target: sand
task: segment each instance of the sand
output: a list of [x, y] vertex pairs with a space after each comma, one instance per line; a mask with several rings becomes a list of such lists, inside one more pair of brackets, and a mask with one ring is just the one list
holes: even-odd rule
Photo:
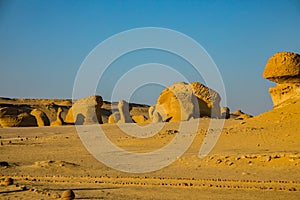
[[[219, 140], [214, 148], [207, 157], [200, 159], [198, 153], [210, 121], [208, 118], [202, 118], [195, 138], [192, 144], [185, 154], [169, 166], [160, 170], [148, 173], [126, 173], [109, 168], [94, 158], [86, 149], [81, 142], [74, 126], [10, 128], [0, 128], [0, 162], [7, 162], [10, 166], [0, 166], [0, 178], [10, 177], [14, 179], [14, 184], [9, 186], [0, 186], [0, 199], [51, 199], [60, 198], [61, 193], [67, 189], [72, 189], [76, 195], [76, 199], [207, 199], [300, 199], [300, 128], [299, 124], [300, 116], [300, 102], [293, 102], [288, 106], [276, 109], [250, 119], [241, 120], [227, 119]], [[164, 128], [155, 136], [145, 139], [138, 139], [125, 134], [115, 125], [106, 124], [100, 125], [111, 141], [120, 147], [133, 152], [149, 152], [164, 146], [177, 134], [178, 122], [164, 123]]]

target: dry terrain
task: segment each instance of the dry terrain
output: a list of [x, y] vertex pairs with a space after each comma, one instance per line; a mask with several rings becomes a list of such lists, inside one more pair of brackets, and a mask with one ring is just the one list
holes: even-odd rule
[[[300, 116], [300, 101], [295, 101], [284, 107], [276, 109], [252, 118], [241, 120], [227, 119], [219, 140], [214, 148], [207, 157], [200, 159], [198, 153], [209, 124], [210, 118], [202, 118], [195, 138], [192, 144], [185, 154], [169, 166], [155, 172], [134, 174], [122, 172], [112, 169], [99, 162], [86, 150], [78, 136], [75, 126], [43, 127], [0, 128], [1, 145], [0, 150], [0, 179], [10, 177], [14, 179], [14, 184], [9, 186], [0, 186], [0, 199], [52, 199], [59, 198], [63, 190], [72, 189], [76, 195], [76, 199], [231, 199], [300, 199], [300, 128], [299, 124]], [[140, 139], [124, 134], [117, 125], [103, 124], [102, 128], [112, 142], [128, 151], [139, 152], [149, 152], [164, 146], [177, 134], [178, 122], [165, 123], [163, 129], [157, 134], [150, 138]]]

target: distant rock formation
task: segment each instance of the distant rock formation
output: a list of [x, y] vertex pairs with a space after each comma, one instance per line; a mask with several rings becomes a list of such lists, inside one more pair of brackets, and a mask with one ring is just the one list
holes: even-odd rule
[[49, 126], [50, 124], [50, 122], [46, 114], [42, 111], [38, 109], [34, 109], [29, 113], [36, 118], [37, 124], [39, 127], [44, 126]]
[[119, 122], [122, 123], [131, 123], [133, 122], [130, 116], [129, 107], [129, 103], [125, 102], [127, 101], [121, 100], [120, 100], [118, 104], [118, 108], [120, 116], [120, 118]]
[[147, 118], [143, 115], [136, 115], [132, 116], [132, 118], [133, 122], [138, 123], [143, 123], [147, 122]]
[[60, 126], [64, 125], [64, 120], [62, 118], [61, 114], [63, 110], [61, 110], [63, 109], [59, 107], [57, 111], [57, 116], [56, 121], [51, 122], [50, 126]]
[[240, 110], [238, 110], [234, 111], [231, 115], [230, 113], [230, 117], [235, 119], [240, 120], [247, 119], [253, 117], [252, 115], [247, 114]]
[[288, 100], [295, 99], [300, 99], [300, 55], [295, 53], [289, 52], [280, 52], [273, 55], [268, 61], [266, 65], [265, 69], [263, 73], [263, 77], [278, 84], [277, 86], [269, 88], [269, 91], [275, 108], [281, 107], [288, 104]]
[[230, 109], [227, 107], [222, 107], [220, 111], [221, 113], [221, 118], [225, 119], [229, 119], [230, 117]]
[[4, 108], [0, 108], [0, 123], [1, 127], [24, 127], [37, 126], [37, 122], [35, 117], [29, 114], [30, 111], [26, 109], [23, 109], [15, 107], [2, 107]]
[[110, 124], [114, 124], [119, 122], [120, 120], [120, 113], [119, 112], [115, 112], [111, 114], [108, 119], [108, 123]]
[[101, 96], [94, 95], [88, 97], [77, 100], [69, 110], [65, 120], [66, 123], [74, 123], [77, 125], [99, 124], [102, 124], [101, 111], [101, 106], [103, 105], [103, 101]]

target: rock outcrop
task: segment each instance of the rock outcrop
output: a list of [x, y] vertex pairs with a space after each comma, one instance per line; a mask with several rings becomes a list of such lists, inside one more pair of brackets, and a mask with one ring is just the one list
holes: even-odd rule
[[57, 116], [55, 121], [51, 122], [50, 126], [60, 126], [64, 125], [64, 120], [63, 120], [61, 115], [63, 110], [61, 110], [63, 109], [59, 107], [57, 111]]
[[131, 123], [133, 122], [130, 116], [129, 108], [129, 104], [125, 101], [124, 100], [120, 100], [118, 104], [118, 108], [120, 116], [120, 118], [119, 122], [122, 123]]
[[138, 123], [143, 123], [147, 122], [147, 118], [143, 115], [136, 115], [132, 116], [132, 118], [133, 122]]
[[114, 124], [119, 122], [120, 120], [120, 113], [119, 112], [115, 112], [111, 114], [108, 119], [108, 123], [110, 124]]
[[275, 108], [281, 107], [288, 104], [288, 100], [295, 99], [300, 99], [300, 55], [295, 53], [289, 52], [280, 52], [273, 55], [268, 61], [264, 70], [263, 77], [278, 84], [276, 86], [270, 88], [269, 91]]
[[65, 120], [66, 123], [74, 123], [77, 125], [99, 124], [102, 124], [101, 111], [101, 107], [103, 103], [102, 97], [100, 96], [95, 95], [77, 100], [69, 110]]
[[35, 117], [29, 114], [30, 110], [13, 107], [2, 107], [4, 108], [0, 108], [0, 125], [3, 127], [24, 127], [37, 126], [37, 122]]
[[194, 82], [189, 85], [192, 87], [192, 88], [196, 97], [197, 97], [200, 112], [200, 116], [206, 116], [215, 118], [219, 118], [221, 114], [220, 113], [220, 104], [221, 98], [219, 94], [215, 91], [198, 82]]
[[155, 121], [160, 121], [160, 117], [162, 121], [184, 121], [199, 117], [199, 112], [197, 99], [194, 93], [192, 88], [188, 83], [179, 82], [170, 86], [164, 90], [162, 92], [158, 98], [154, 110], [152, 109], [149, 115], [151, 115], [152, 119], [155, 117]]
[[149, 109], [149, 117], [152, 122], [169, 121], [183, 121], [195, 118], [206, 116], [210, 117], [217, 118], [221, 117], [219, 104], [221, 99], [218, 93], [211, 89], [198, 82], [194, 82], [190, 84], [180, 82], [172, 85], [165, 89], [160, 95], [157, 101], [156, 105], [151, 106]]
[[39, 127], [44, 126], [49, 126], [50, 124], [50, 122], [46, 114], [42, 111], [38, 109], [34, 109], [29, 113], [36, 118], [37, 124]]
[[225, 119], [229, 119], [230, 117], [230, 109], [227, 107], [222, 107], [220, 111], [221, 113], [221, 118]]

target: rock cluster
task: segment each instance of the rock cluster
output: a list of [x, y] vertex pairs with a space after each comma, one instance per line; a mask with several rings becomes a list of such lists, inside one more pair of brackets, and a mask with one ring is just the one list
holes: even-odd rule
[[269, 88], [269, 91], [275, 108], [277, 108], [286, 105], [287, 101], [293, 99], [298, 99], [300, 96], [300, 55], [296, 53], [288, 52], [280, 52], [273, 55], [268, 61], [266, 65], [265, 69], [263, 73], [263, 77], [278, 84], [277, 86]]

